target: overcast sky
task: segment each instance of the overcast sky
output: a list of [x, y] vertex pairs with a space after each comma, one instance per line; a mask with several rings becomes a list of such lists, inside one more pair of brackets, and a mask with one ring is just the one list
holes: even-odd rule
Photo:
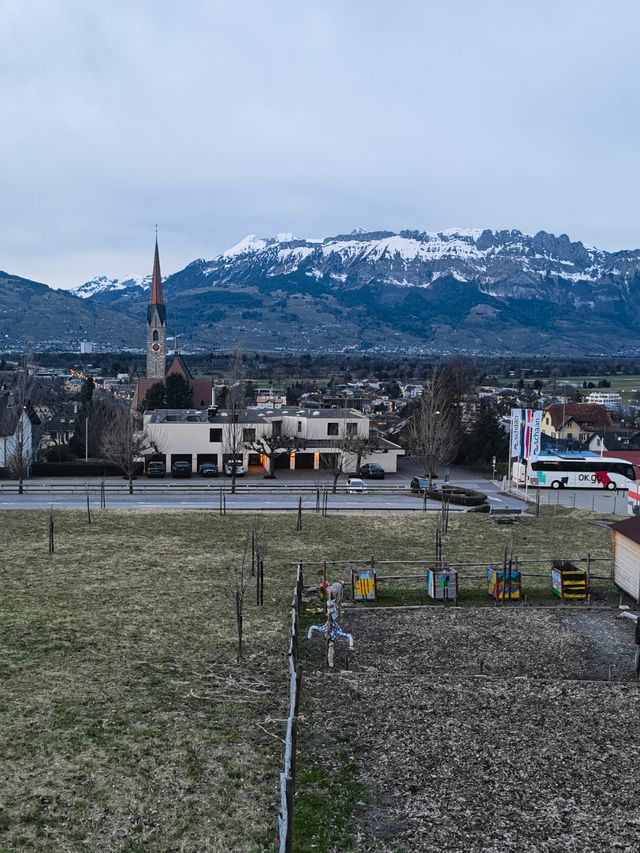
[[635, 0], [549, 0], [436, 3], [429, 0], [171, 0], [0, 0], [0, 269], [57, 286], [73, 286], [97, 275], [145, 274], [151, 271], [154, 225], [158, 222], [163, 274], [173, 273], [197, 257], [210, 258], [252, 232], [264, 236], [287, 230], [301, 236], [321, 237], [363, 228], [440, 230], [449, 227], [513, 227], [532, 232], [544, 229], [608, 249], [640, 247], [640, 50], [640, 4]]

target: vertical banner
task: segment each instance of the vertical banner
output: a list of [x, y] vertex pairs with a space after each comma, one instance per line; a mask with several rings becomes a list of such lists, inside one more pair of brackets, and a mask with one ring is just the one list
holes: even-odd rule
[[541, 439], [541, 427], [542, 411], [527, 409], [511, 409], [511, 457], [515, 457], [520, 461], [539, 454]]
[[523, 409], [511, 409], [511, 457], [515, 457], [520, 458], [521, 446], [521, 426]]
[[542, 410], [537, 410], [532, 412], [531, 425], [531, 443], [530, 456], [538, 456], [541, 449], [541, 434]]

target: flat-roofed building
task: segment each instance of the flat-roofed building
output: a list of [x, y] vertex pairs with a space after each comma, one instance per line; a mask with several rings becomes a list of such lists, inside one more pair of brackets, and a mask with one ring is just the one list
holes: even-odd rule
[[242, 411], [233, 423], [227, 411], [211, 409], [207, 412], [195, 410], [158, 410], [145, 413], [145, 427], [161, 452], [157, 458], [163, 458], [168, 467], [176, 461], [189, 461], [194, 472], [205, 462], [217, 464], [221, 468], [229, 459], [241, 457], [247, 470], [268, 470], [268, 459], [256, 447], [262, 437], [283, 437], [283, 446], [275, 455], [275, 468], [320, 470], [328, 455], [343, 454], [345, 474], [355, 472], [358, 460], [352, 449], [359, 439], [365, 441], [375, 435], [376, 449], [362, 453], [360, 464], [377, 461], [388, 474], [397, 471], [397, 458], [405, 453], [403, 448], [378, 435], [367, 417], [360, 412], [349, 409], [300, 409], [289, 407], [285, 409], [247, 409]]

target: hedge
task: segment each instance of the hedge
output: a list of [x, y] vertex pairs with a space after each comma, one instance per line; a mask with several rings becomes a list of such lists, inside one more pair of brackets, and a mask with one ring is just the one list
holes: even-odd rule
[[454, 486], [445, 485], [440, 489], [432, 489], [427, 491], [427, 496], [432, 499], [441, 501], [445, 499], [452, 504], [457, 505], [471, 507], [478, 507], [486, 504], [487, 498], [486, 494], [475, 490]]

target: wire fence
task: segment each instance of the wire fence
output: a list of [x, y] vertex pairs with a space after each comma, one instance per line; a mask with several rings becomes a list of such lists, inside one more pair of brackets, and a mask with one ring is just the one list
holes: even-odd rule
[[289, 686], [289, 706], [286, 727], [283, 770], [280, 775], [279, 840], [279, 853], [291, 853], [293, 842], [293, 805], [295, 788], [296, 768], [297, 729], [302, 673], [299, 661], [299, 619], [303, 590], [303, 578], [302, 565], [298, 563], [296, 569], [296, 578], [291, 607], [291, 627], [288, 654]]

